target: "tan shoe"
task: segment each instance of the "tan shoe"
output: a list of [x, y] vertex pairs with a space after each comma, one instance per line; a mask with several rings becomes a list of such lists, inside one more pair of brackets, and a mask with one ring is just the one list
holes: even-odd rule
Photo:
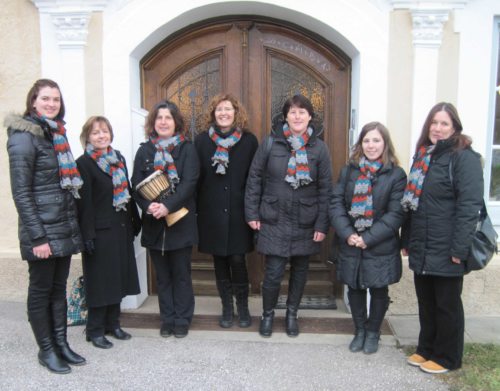
[[449, 372], [449, 369], [445, 368], [437, 363], [431, 360], [429, 360], [419, 366], [421, 370], [427, 373], [436, 374], [446, 373]]
[[425, 358], [420, 355], [416, 353], [413, 354], [407, 358], [407, 363], [410, 365], [419, 367], [428, 360], [425, 359]]

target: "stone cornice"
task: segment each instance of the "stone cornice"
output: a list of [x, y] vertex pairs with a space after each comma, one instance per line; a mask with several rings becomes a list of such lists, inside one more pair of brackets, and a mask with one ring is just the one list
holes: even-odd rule
[[86, 1], [78, 0], [31, 0], [39, 10], [39, 13], [49, 15], [55, 28], [55, 32], [58, 45], [63, 48], [80, 48], [86, 45], [88, 32], [88, 26], [92, 11], [98, 12], [101, 11], [106, 7], [110, 0], [90, 0]]
[[462, 9], [472, 0], [429, 0], [425, 1], [411, 0], [388, 0], [393, 9], [407, 9], [434, 10], [438, 9], [443, 10], [447, 10]]
[[38, 9], [40, 13], [52, 13], [65, 12], [88, 11], [88, 12], [97, 11], [95, 12], [103, 11], [110, 1], [111, 0], [31, 0]]
[[411, 11], [413, 28], [412, 31], [414, 46], [421, 47], [438, 47], [441, 45], [442, 39], [443, 28], [448, 19], [449, 14], [449, 10], [420, 10], [416, 9]]
[[407, 0], [388, 0], [393, 10], [400, 9], [410, 10], [412, 18], [412, 27], [413, 43], [415, 47], [423, 47], [438, 48], [441, 44], [444, 25], [448, 20], [450, 12], [457, 9], [462, 9], [472, 0], [429, 0], [425, 1]]
[[85, 46], [86, 44], [88, 32], [88, 26], [90, 18], [90, 12], [60, 12], [58, 13], [51, 13], [51, 18], [53, 23], [56, 28], [56, 36], [58, 44], [62, 47], [74, 47]]

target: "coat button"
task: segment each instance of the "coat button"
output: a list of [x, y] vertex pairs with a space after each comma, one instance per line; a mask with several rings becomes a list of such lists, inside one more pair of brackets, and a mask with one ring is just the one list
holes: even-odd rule
[[224, 212], [227, 213], [228, 211], [227, 207], [226, 209], [225, 207]]
[[225, 185], [224, 190], [228, 190], [228, 186], [226, 186]]

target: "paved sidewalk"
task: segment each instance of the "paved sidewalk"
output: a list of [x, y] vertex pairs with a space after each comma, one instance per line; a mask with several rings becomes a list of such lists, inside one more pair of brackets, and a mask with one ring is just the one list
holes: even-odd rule
[[134, 335], [130, 341], [113, 341], [115, 346], [108, 350], [96, 349], [84, 340], [83, 326], [69, 328], [69, 337], [72, 348], [87, 358], [88, 364], [81, 367], [73, 367], [72, 373], [67, 375], [53, 375], [38, 364], [36, 357], [37, 349], [25, 313], [25, 304], [20, 302], [0, 301], [0, 390], [178, 390], [335, 390], [447, 390], [439, 377], [425, 374], [418, 369], [407, 365], [403, 352], [396, 347], [396, 339], [392, 336], [383, 336], [379, 353], [373, 355], [355, 354], [348, 352], [347, 345], [352, 336], [325, 334], [302, 334], [297, 338], [288, 338], [284, 333], [275, 333], [272, 338], [262, 339], [257, 333], [213, 331], [192, 331], [185, 339], [161, 338], [155, 329], [127, 329]]

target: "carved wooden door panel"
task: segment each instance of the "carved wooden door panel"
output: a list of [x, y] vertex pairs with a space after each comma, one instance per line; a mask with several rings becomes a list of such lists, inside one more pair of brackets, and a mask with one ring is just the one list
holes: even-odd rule
[[[337, 174], [347, 155], [350, 65], [350, 61], [335, 47], [293, 26], [286, 26], [265, 20], [246, 20], [231, 20], [199, 27], [168, 40], [146, 56], [142, 63], [143, 108], [149, 109], [161, 99], [170, 99], [178, 104], [185, 117], [189, 134], [193, 137], [201, 130], [202, 119], [210, 98], [223, 90], [231, 92], [243, 102], [248, 110], [251, 130], [261, 139], [270, 132], [272, 120], [281, 113], [281, 109], [285, 100], [296, 93], [301, 93], [311, 99], [317, 116], [316, 123], [322, 124], [324, 131], [322, 137], [331, 151], [333, 174]], [[329, 248], [329, 237], [324, 244], [321, 254], [311, 260], [309, 279], [305, 293], [332, 296], [336, 287], [333, 269], [327, 263]], [[211, 256], [193, 251], [193, 279], [196, 294], [215, 294], [215, 286]], [[259, 293], [263, 275], [264, 265], [262, 257], [254, 253], [249, 256], [248, 266], [252, 292]], [[149, 283], [154, 289], [154, 278]]]

